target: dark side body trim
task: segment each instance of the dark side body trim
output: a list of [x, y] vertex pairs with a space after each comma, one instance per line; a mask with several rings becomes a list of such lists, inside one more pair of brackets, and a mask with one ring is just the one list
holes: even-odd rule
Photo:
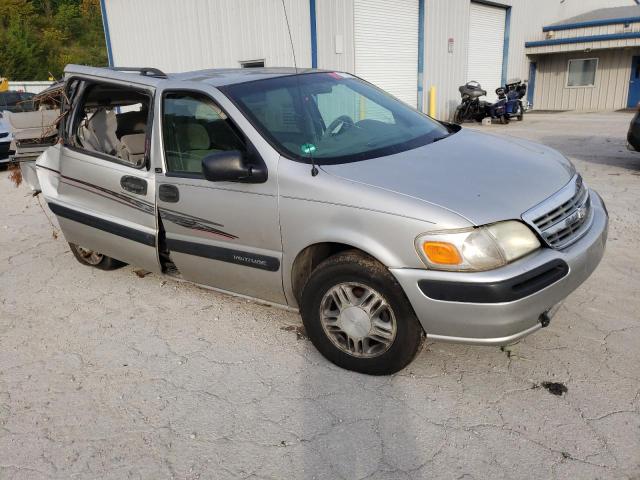
[[420, 280], [417, 284], [423, 293], [430, 298], [443, 301], [477, 303], [498, 303], [514, 301], [535, 293], [552, 284], [566, 276], [569, 270], [568, 266], [563, 260], [554, 260], [522, 274], [503, 281], [488, 283], [455, 282], [431, 280]]
[[151, 234], [132, 228], [110, 221], [63, 206], [49, 201], [49, 207], [54, 214], [60, 217], [68, 219], [106, 232], [112, 234], [155, 248], [156, 243], [156, 239], [155, 235]]
[[274, 272], [279, 270], [280, 266], [280, 262], [278, 258], [238, 250], [198, 243], [167, 238], [167, 247], [172, 251], [221, 261]]

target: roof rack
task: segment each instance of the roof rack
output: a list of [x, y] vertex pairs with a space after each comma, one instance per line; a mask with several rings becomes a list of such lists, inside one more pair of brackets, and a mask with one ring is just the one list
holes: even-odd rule
[[160, 70], [156, 68], [150, 67], [109, 67], [111, 70], [125, 72], [139, 72], [140, 75], [157, 78], [164, 78], [164, 79], [168, 78], [166, 74]]

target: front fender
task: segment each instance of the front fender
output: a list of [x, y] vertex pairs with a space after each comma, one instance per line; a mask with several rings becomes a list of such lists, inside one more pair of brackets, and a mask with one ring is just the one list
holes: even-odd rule
[[[413, 246], [416, 236], [427, 231], [452, 228], [463, 228], [471, 225], [467, 220], [451, 211], [415, 198], [331, 175], [322, 168], [317, 176], [311, 176], [311, 165], [280, 158], [278, 171], [279, 191], [279, 211], [283, 250], [282, 267], [283, 287], [289, 305], [297, 306], [292, 285], [292, 269], [297, 256], [309, 246], [320, 243], [340, 243], [362, 250], [389, 268], [425, 268]], [[366, 162], [362, 162], [362, 168], [366, 168]]]
[[293, 289], [292, 273], [295, 261], [299, 254], [310, 246], [321, 243], [338, 243], [348, 245], [364, 252], [376, 259], [388, 268], [425, 268], [415, 251], [414, 240], [417, 235], [434, 227], [433, 223], [382, 212], [362, 209], [353, 207], [299, 199], [281, 198], [280, 203], [281, 223], [283, 247], [282, 270], [284, 291], [289, 305], [297, 306]]

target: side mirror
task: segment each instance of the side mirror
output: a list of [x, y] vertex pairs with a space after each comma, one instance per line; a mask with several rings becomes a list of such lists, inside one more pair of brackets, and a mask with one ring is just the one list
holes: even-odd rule
[[253, 162], [249, 161], [241, 151], [233, 150], [209, 154], [202, 159], [202, 168], [205, 179], [212, 181], [222, 181], [246, 183], [264, 183], [267, 179], [267, 172], [266, 168], [263, 164], [257, 165]]

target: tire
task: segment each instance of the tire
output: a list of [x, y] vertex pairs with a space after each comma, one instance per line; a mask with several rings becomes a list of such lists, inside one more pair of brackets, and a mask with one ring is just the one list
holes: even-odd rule
[[508, 119], [507, 115], [501, 115], [499, 118], [501, 124], [508, 124], [509, 122], [509, 117]]
[[523, 121], [524, 113], [523, 107], [519, 105], [517, 108], [518, 108], [517, 114], [516, 117], [517, 121]]
[[463, 110], [463, 106], [458, 106], [454, 112], [453, 123], [460, 125], [464, 122]]
[[[375, 260], [354, 249], [330, 257], [318, 265], [303, 288], [300, 309], [307, 335], [323, 356], [333, 363], [345, 369], [372, 375], [388, 375], [399, 371], [409, 364], [419, 351], [424, 339], [424, 332], [413, 310], [400, 285], [385, 267]], [[350, 332], [357, 341], [352, 341], [343, 328]], [[339, 296], [342, 303], [341, 309], [336, 300]], [[372, 315], [367, 314], [366, 310], [377, 312]]]
[[126, 264], [118, 260], [88, 249], [79, 246], [69, 242], [69, 246], [74, 256], [81, 264], [97, 268], [103, 270], [113, 270], [125, 266]]

